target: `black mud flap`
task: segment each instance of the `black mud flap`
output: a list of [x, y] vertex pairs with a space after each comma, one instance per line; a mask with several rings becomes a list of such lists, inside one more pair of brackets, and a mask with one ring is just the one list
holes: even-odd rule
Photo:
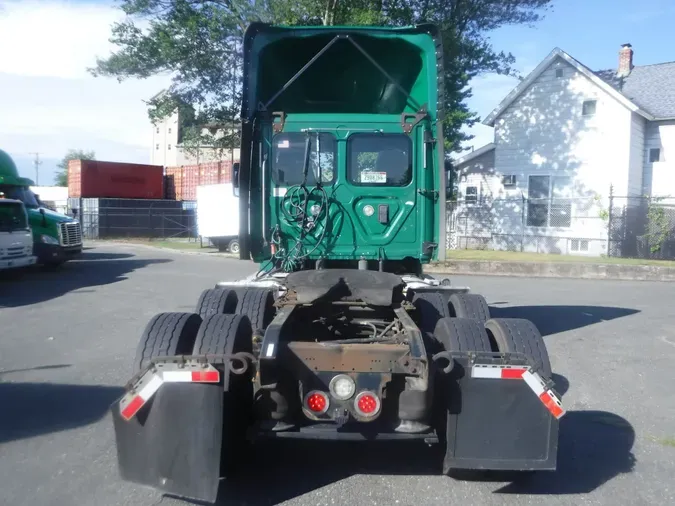
[[518, 379], [501, 380], [497, 379], [471, 378], [470, 369], [464, 364], [456, 367], [452, 374], [445, 377], [449, 399], [446, 436], [447, 446], [443, 467], [446, 474], [453, 469], [527, 471], [535, 470], [556, 470], [559, 422], [548, 410], [525, 381]]
[[121, 417], [118, 400], [111, 406], [117, 447], [118, 464], [121, 476], [124, 480], [150, 486], [172, 495], [212, 503], [216, 500], [220, 475], [220, 463], [223, 426], [223, 390], [221, 385], [178, 383], [164, 383], [150, 401], [128, 422]]

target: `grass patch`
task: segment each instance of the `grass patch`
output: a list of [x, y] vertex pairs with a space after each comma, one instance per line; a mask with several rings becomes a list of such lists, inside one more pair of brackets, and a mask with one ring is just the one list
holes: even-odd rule
[[660, 438], [653, 436], [648, 436], [648, 440], [649, 439], [654, 442], [664, 446], [667, 446], [675, 448], [675, 438], [670, 437], [668, 438]]
[[[171, 240], [171, 239], [156, 240], [143, 238], [120, 238], [118, 239], [110, 239], [111, 242], [144, 245], [168, 249], [188, 251], [192, 250], [197, 251], [202, 251], [206, 252], [217, 251], [217, 248], [213, 247], [208, 241], [204, 241], [204, 247], [202, 248], [199, 241], [180, 239]], [[107, 240], [100, 240], [100, 242], [104, 242]]]
[[489, 261], [545, 263], [581, 263], [604, 264], [629, 265], [652, 265], [668, 267], [675, 267], [675, 261], [670, 261], [643, 259], [604, 257], [591, 257], [572, 255], [544, 254], [537, 253], [483, 250], [448, 250], [446, 260], [450, 261], [455, 260]]

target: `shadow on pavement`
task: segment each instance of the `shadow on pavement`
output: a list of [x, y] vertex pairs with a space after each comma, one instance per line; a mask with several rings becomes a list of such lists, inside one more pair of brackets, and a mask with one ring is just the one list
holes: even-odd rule
[[8, 383], [0, 383], [0, 405], [9, 407], [0, 417], [0, 444], [15, 440], [28, 438], [88, 425], [97, 421], [107, 414], [111, 403], [123, 394], [124, 388], [95, 385], [59, 384], [51, 383]]
[[589, 493], [620, 474], [633, 472], [636, 460], [632, 452], [635, 436], [634, 429], [628, 421], [617, 415], [602, 411], [570, 411], [562, 418], [560, 424], [560, 439], [557, 471], [552, 473], [535, 473], [527, 479], [506, 485], [494, 493], [511, 494], [576, 494]]
[[[268, 441], [256, 447], [250, 459], [230, 481], [222, 482], [217, 506], [231, 506], [243, 504], [278, 504], [358, 474], [409, 475], [439, 475], [443, 455], [438, 445], [430, 448], [421, 442], [334, 442], [299, 440]], [[342, 503], [338, 497], [336, 504]]]
[[132, 254], [92, 252], [85, 251], [79, 259], [68, 262], [56, 268], [48, 269], [38, 267], [0, 276], [0, 307], [19, 307], [47, 301], [73, 291], [114, 283], [126, 279], [126, 275], [134, 271], [154, 264], [172, 262], [168, 258], [150, 259], [136, 259]]
[[495, 307], [491, 304], [490, 311], [492, 318], [522, 318], [530, 320], [536, 325], [543, 336], [550, 335], [591, 325], [602, 322], [632, 315], [638, 313], [638, 310], [625, 308], [597, 306], [570, 306], [566, 305], [554, 306], [527, 306]]
[[[437, 476], [448, 481], [445, 486], [451, 487], [455, 479], [440, 477], [444, 449], [437, 445], [429, 447], [420, 442], [395, 443], [391, 442], [326, 442], [298, 440], [269, 442], [256, 448], [239, 473], [220, 487], [218, 506], [228, 506], [242, 504], [279, 504], [358, 474], [377, 475]], [[532, 495], [589, 493], [620, 474], [632, 472], [636, 460], [632, 452], [635, 434], [630, 423], [615, 414], [599, 411], [573, 411], [567, 413], [560, 423], [558, 470], [554, 472], [522, 473], [481, 473], [472, 481], [496, 483], [494, 493]]]

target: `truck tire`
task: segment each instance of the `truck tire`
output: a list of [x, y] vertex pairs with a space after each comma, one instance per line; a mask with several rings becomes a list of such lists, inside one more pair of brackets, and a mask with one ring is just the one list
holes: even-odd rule
[[531, 321], [524, 319], [505, 319], [490, 319], [485, 324], [485, 328], [496, 346], [498, 352], [514, 352], [523, 353], [532, 363], [535, 370], [547, 378], [551, 378], [552, 372], [550, 361], [544, 341], [539, 331]]
[[239, 300], [236, 310], [236, 314], [244, 315], [248, 317], [254, 335], [264, 335], [264, 332], [274, 317], [276, 312], [274, 305], [274, 296], [272, 290], [257, 288], [246, 288], [239, 293]]
[[442, 294], [435, 292], [420, 292], [413, 297], [413, 303], [417, 311], [418, 317], [418, 322], [420, 329], [425, 335], [429, 336], [433, 334], [440, 319], [452, 316], [449, 308], [447, 299]]
[[[223, 436], [221, 454], [221, 467], [226, 474], [233, 472], [242, 456], [246, 454], [244, 450], [246, 443], [246, 430], [252, 421], [253, 405], [253, 384], [251, 380], [251, 369], [242, 375], [229, 374], [226, 366], [223, 381]], [[213, 314], [204, 319], [194, 344], [193, 354], [197, 355], [212, 354], [230, 354], [242, 351], [252, 353], [252, 332], [250, 322], [245, 315]]]
[[190, 354], [203, 319], [196, 313], [167, 312], [158, 314], [150, 320], [143, 333], [137, 349], [133, 367], [134, 374], [142, 369], [154, 358], [178, 355]]
[[455, 293], [450, 296], [449, 300], [449, 304], [453, 311], [455, 316], [459, 318], [468, 318], [478, 320], [482, 325], [490, 319], [490, 312], [489, 307], [484, 297], [478, 294], [464, 293]]
[[240, 250], [240, 247], [238, 238], [236, 238], [231, 240], [228, 244], [228, 250], [229, 252], [234, 254], [238, 254]]
[[491, 352], [491, 347], [489, 337], [483, 325], [475, 319], [450, 317], [446, 317], [439, 320], [434, 332], [434, 339], [441, 345], [445, 351], [454, 352], [468, 352], [472, 351], [485, 352]]
[[213, 314], [233, 314], [236, 310], [238, 299], [236, 291], [229, 289], [212, 288], [203, 291], [198, 301], [196, 311], [203, 319]]

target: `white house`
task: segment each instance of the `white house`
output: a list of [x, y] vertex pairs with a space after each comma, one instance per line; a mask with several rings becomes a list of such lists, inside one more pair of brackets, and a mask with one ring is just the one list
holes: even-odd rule
[[[479, 247], [528, 251], [599, 255], [607, 252], [610, 185], [615, 198], [613, 212], [619, 205], [628, 209], [638, 207], [644, 196], [662, 197], [675, 196], [675, 62], [634, 67], [632, 46], [626, 44], [620, 49], [618, 69], [594, 72], [557, 47], [486, 117], [483, 123], [494, 128], [494, 142], [456, 160], [459, 198], [453, 209], [450, 227], [451, 247]], [[630, 211], [620, 219], [631, 221]]]
[[[201, 145], [196, 153], [194, 149], [189, 152], [184, 149], [182, 141], [183, 126], [180, 115], [178, 111], [156, 123], [151, 124], [152, 130], [150, 160], [151, 165], [159, 165], [172, 167], [217, 161], [238, 161], [240, 149], [218, 151], [210, 145]], [[222, 131], [216, 131], [215, 137], [222, 135]], [[210, 133], [208, 128], [204, 128], [203, 133]]]

